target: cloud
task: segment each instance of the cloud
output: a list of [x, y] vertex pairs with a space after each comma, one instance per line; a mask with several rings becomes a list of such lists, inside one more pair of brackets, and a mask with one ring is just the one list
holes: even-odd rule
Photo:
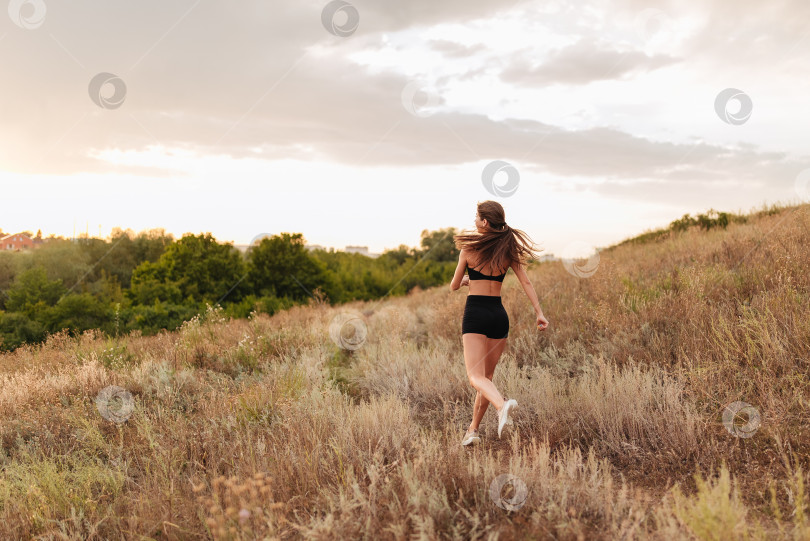
[[514, 60], [501, 73], [501, 79], [509, 83], [530, 86], [545, 86], [555, 84], [564, 84], [583, 85], [594, 81], [610, 79], [620, 79], [639, 72], [650, 71], [682, 61], [669, 55], [657, 55], [649, 56], [643, 52], [630, 50], [623, 52], [615, 50], [600, 48], [592, 41], [582, 39], [569, 46], [551, 51], [539, 65], [534, 66], [529, 60], [522, 56]]
[[[605, 193], [621, 193], [627, 179], [658, 179], [674, 183], [744, 181], [791, 183], [800, 160], [781, 153], [761, 151], [755, 144], [679, 143], [657, 141], [630, 128], [595, 126], [576, 129], [529, 117], [494, 120], [482, 111], [441, 109], [424, 119], [407, 113], [401, 102], [402, 89], [413, 80], [403, 71], [371, 69], [350, 59], [352, 53], [384, 50], [386, 39], [399, 31], [415, 38], [414, 46], [438, 53], [461, 74], [433, 73], [439, 92], [451, 83], [470, 81], [501, 69], [499, 80], [524, 90], [556, 84], [578, 86], [611, 79], [625, 82], [676, 65], [686, 69], [699, 62], [727, 63], [767, 54], [786, 54], [804, 28], [797, 15], [810, 15], [804, 3], [785, 1], [779, 5], [787, 11], [725, 1], [707, 5], [699, 31], [686, 39], [688, 55], [651, 53], [599, 38], [600, 27], [576, 26], [579, 41], [541, 51], [507, 34], [498, 50], [485, 41], [469, 45], [450, 39], [419, 39], [419, 32], [436, 24], [486, 20], [497, 30], [500, 15], [521, 4], [474, 1], [354, 2], [361, 18], [357, 31], [347, 39], [331, 35], [321, 26], [320, 13], [326, 2], [276, 3], [250, 1], [234, 6], [202, 1], [97, 4], [88, 0], [78, 0], [69, 6], [51, 3], [44, 26], [29, 32], [6, 22], [0, 56], [11, 84], [4, 86], [5, 99], [0, 101], [0, 168], [25, 173], [130, 172], [159, 177], [180, 172], [163, 166], [98, 159], [107, 150], [141, 150], [154, 146], [241, 158], [323, 160], [361, 167], [383, 165], [407, 167], [457, 164], [498, 159], [515, 162], [525, 174], [595, 177], [607, 181], [594, 188]], [[100, 71], [115, 73], [127, 83], [127, 96], [121, 108], [106, 111], [93, 104], [88, 95], [89, 81]], [[622, 13], [629, 20], [646, 6], [641, 2], [612, 3], [606, 14]], [[680, 5], [672, 3], [662, 8], [677, 22]], [[563, 16], [577, 16], [567, 9], [549, 23], [563, 27]]]
[[480, 43], [468, 46], [460, 43], [446, 40], [437, 40], [430, 40], [428, 44], [432, 49], [441, 53], [447, 57], [454, 58], [462, 58], [474, 56], [479, 53], [486, 51], [486, 47]]
[[[757, 2], [740, 3], [729, 0], [712, 0], [699, 11], [703, 23], [685, 44], [685, 55], [691, 62], [723, 65], [736, 64], [742, 69], [747, 70], [764, 67], [770, 69], [800, 60], [806, 68], [806, 53], [810, 39], [807, 28], [807, 21], [810, 17], [810, 3], [803, 0], [778, 0], [764, 4]], [[680, 4], [671, 3], [670, 13], [678, 13]]]

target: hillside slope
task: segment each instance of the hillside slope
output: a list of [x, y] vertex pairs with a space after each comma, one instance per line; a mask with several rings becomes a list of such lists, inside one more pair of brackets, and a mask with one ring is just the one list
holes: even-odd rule
[[[466, 290], [451, 292], [446, 286], [381, 300], [333, 307], [317, 302], [273, 315], [227, 322], [215, 308], [176, 331], [152, 337], [52, 336], [43, 347], [23, 347], [0, 358], [0, 539], [60, 534], [69, 539], [138, 537], [239, 539], [270, 538], [483, 538], [497, 533], [501, 539], [548, 537], [602, 539], [736, 538], [807, 538], [810, 437], [807, 430], [810, 361], [810, 205], [780, 209], [706, 231], [697, 227], [655, 236], [646, 242], [626, 242], [601, 252], [594, 274], [584, 279], [558, 262], [538, 263], [529, 274], [551, 326], [541, 334], [535, 328], [532, 307], [512, 272], [505, 279], [502, 298], [510, 319], [509, 343], [493, 378], [500, 391], [520, 404], [513, 430], [498, 441], [493, 407], [481, 424], [482, 444], [469, 450], [458, 445], [471, 416], [474, 394], [465, 375], [460, 331]], [[743, 419], [728, 418], [741, 402]]]

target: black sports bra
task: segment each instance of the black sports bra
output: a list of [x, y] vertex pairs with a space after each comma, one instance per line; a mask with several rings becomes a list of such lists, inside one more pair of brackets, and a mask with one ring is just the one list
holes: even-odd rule
[[470, 280], [491, 280], [501, 282], [503, 282], [506, 272], [500, 275], [487, 275], [475, 270], [467, 265], [467, 268]]

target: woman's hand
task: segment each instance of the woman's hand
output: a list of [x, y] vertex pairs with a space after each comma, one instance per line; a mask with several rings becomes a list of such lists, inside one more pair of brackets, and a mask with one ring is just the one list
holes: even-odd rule
[[465, 274], [463, 277], [460, 285], [463, 286], [468, 286], [469, 284], [469, 276]]
[[542, 313], [541, 313], [537, 315], [537, 319], [536, 322], [538, 330], [545, 330], [547, 326], [548, 328], [549, 323]]

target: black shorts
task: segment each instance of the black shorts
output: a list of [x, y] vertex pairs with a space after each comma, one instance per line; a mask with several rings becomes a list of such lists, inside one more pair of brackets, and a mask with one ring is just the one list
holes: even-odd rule
[[483, 334], [490, 338], [507, 338], [509, 328], [509, 318], [499, 295], [476, 295], [468, 294], [466, 301], [462, 323], [462, 335], [466, 333], [476, 333]]

